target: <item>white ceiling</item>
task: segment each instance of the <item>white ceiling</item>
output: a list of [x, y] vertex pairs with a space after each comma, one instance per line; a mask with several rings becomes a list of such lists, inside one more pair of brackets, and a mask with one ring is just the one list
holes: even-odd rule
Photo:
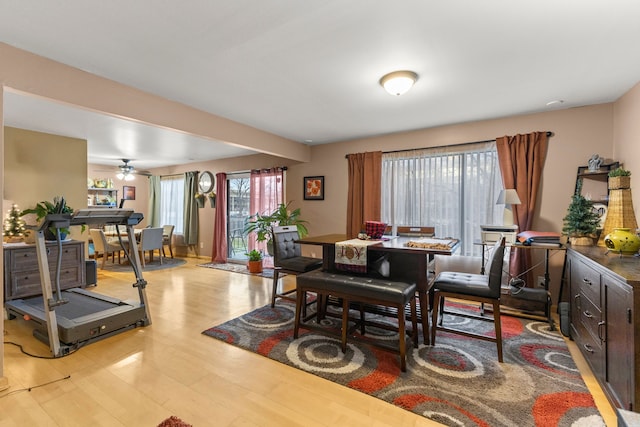
[[[0, 41], [99, 75], [299, 142], [317, 144], [421, 128], [614, 101], [640, 81], [640, 2], [636, 0], [481, 0], [326, 0], [322, 1], [276, 0], [107, 1], [59, 0], [55, 2], [0, 0]], [[5, 102], [6, 125], [88, 139], [91, 163], [116, 164], [120, 158], [132, 158], [135, 166], [145, 168], [247, 154], [246, 150], [7, 92]], [[399, 98], [386, 94], [377, 82], [383, 74], [403, 68], [417, 72], [420, 78], [413, 89]], [[145, 143], [154, 140], [152, 153]], [[563, 100], [549, 108], [548, 101]], [[165, 142], [159, 149], [156, 140]]]

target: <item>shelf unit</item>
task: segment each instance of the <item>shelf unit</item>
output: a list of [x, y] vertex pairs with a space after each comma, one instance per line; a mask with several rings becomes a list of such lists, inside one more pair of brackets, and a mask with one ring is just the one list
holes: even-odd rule
[[118, 202], [118, 190], [113, 188], [97, 188], [93, 187], [88, 189], [88, 206], [95, 207], [106, 207], [104, 208], [116, 207]]
[[589, 166], [582, 166], [578, 167], [575, 190], [577, 191], [579, 181], [582, 180], [581, 195], [590, 200], [595, 204], [601, 204], [608, 205], [609, 194], [608, 185], [608, 172], [619, 167], [619, 162], [614, 162], [610, 164], [603, 165], [596, 171], [589, 171]]

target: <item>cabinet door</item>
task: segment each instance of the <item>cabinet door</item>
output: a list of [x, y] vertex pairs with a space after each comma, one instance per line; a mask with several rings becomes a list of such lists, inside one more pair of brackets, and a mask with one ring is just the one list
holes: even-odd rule
[[619, 407], [630, 410], [638, 410], [632, 407], [632, 390], [634, 373], [633, 358], [634, 349], [632, 320], [633, 316], [632, 310], [633, 294], [631, 287], [603, 274], [606, 310], [605, 311], [606, 321], [605, 325], [606, 355], [606, 376], [605, 383], [611, 396]]

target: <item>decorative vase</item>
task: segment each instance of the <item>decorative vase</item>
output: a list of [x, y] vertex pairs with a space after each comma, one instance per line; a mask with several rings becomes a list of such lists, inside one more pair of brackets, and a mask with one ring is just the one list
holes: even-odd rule
[[[43, 229], [43, 233], [46, 241], [57, 241], [57, 237], [55, 233], [52, 229], [48, 228], [44, 230]], [[64, 232], [60, 232], [60, 240], [62, 241], [66, 240], [67, 235], [68, 234]]]
[[613, 190], [618, 189], [626, 189], [630, 188], [630, 176], [617, 176], [615, 177], [609, 177], [608, 180], [609, 189]]
[[631, 254], [637, 253], [640, 248], [640, 238], [635, 234], [631, 232], [629, 228], [615, 228], [613, 232], [609, 233], [604, 240], [606, 247], [610, 250], [615, 252]]
[[205, 202], [203, 197], [197, 197], [195, 198], [198, 208], [204, 208], [204, 206]]
[[247, 267], [248, 267], [249, 272], [254, 274], [261, 273], [262, 271], [262, 260], [258, 261], [248, 261]]
[[216, 198], [214, 197], [209, 197], [208, 200], [209, 198], [210, 206], [213, 208], [217, 207], [216, 206]]

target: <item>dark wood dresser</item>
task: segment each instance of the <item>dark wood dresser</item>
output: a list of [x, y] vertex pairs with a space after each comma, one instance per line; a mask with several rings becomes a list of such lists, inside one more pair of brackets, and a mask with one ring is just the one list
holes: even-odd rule
[[612, 253], [606, 254], [606, 248], [594, 246], [586, 247], [575, 246], [567, 250], [567, 271], [570, 288], [571, 337], [577, 344], [599, 382], [613, 405], [619, 408], [636, 411], [640, 409], [640, 258], [627, 255], [622, 256]]
[[[3, 244], [4, 258], [4, 301], [33, 296], [42, 294], [40, 279], [40, 274], [35, 244], [16, 243], [16, 244]], [[71, 240], [62, 243], [62, 258], [60, 276], [61, 289], [85, 286], [86, 282], [86, 269], [85, 264], [84, 241]], [[47, 242], [48, 261], [52, 282], [52, 286], [55, 290], [55, 270], [57, 261], [58, 247], [56, 242]]]

